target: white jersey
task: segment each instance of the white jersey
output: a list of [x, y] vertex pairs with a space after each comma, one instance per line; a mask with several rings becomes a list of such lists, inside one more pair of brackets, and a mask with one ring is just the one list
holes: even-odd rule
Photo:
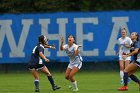
[[75, 50], [77, 50], [78, 46], [79, 45], [74, 44], [70, 47], [69, 48], [68, 44], [67, 44], [63, 46], [64, 48], [64, 49], [69, 57], [70, 61], [70, 64], [74, 64], [79, 63], [83, 61], [82, 57], [81, 57], [79, 53], [78, 57], [76, 54], [75, 56]]
[[123, 51], [125, 53], [130, 53], [130, 48], [125, 47], [124, 44], [131, 45], [132, 44], [132, 40], [128, 37], [123, 38], [125, 39], [121, 38], [119, 38], [118, 42], [120, 47], [119, 52], [119, 57], [123, 57], [122, 56]]

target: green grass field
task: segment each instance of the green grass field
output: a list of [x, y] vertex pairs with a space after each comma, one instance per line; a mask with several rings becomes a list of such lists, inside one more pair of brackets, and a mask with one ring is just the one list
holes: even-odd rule
[[[81, 72], [77, 74], [76, 78], [78, 82], [79, 91], [76, 93], [122, 93], [121, 91], [117, 91], [117, 88], [121, 86], [119, 78], [119, 72]], [[34, 90], [34, 86], [33, 82], [34, 80], [31, 74], [32, 73], [15, 73], [17, 74], [11, 73], [7, 73], [9, 74], [0, 74], [0, 93], [35, 93]], [[74, 93], [68, 87], [70, 84], [70, 82], [64, 79], [64, 73], [52, 72], [55, 80], [56, 84], [62, 87], [60, 90], [55, 91], [55, 93]], [[46, 76], [42, 73], [40, 75], [40, 93], [54, 93], [54, 90], [53, 92]], [[126, 93], [139, 93], [137, 84], [131, 81], [131, 82], [129, 85], [129, 91], [125, 92]], [[140, 77], [139, 73], [135, 74], [140, 78]]]

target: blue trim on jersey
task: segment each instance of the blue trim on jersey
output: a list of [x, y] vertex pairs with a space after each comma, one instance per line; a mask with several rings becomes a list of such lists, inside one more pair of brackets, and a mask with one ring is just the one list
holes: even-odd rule
[[136, 64], [139, 68], [140, 66], [140, 62], [135, 61], [134, 64]]
[[78, 55], [79, 58], [81, 62], [84, 61], [82, 60], [80, 55]]
[[77, 67], [78, 69], [79, 67], [82, 63], [80, 62]]

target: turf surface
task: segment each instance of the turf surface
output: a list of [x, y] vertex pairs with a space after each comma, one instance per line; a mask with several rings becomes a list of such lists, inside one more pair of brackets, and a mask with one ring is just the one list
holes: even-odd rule
[[[78, 82], [79, 91], [76, 93], [122, 93], [121, 91], [117, 91], [117, 88], [121, 86], [119, 78], [119, 72], [81, 72], [77, 74], [76, 78]], [[34, 80], [31, 74], [32, 73], [7, 73], [9, 74], [0, 73], [0, 93], [35, 93], [34, 90], [34, 86], [33, 82]], [[55, 80], [56, 84], [62, 87], [60, 90], [55, 91], [55, 93], [75, 93], [70, 89], [68, 87], [70, 84], [70, 82], [64, 79], [64, 73], [52, 72]], [[40, 93], [54, 93], [54, 91], [52, 91], [51, 87], [47, 78], [43, 73], [40, 73]], [[131, 81], [129, 85], [129, 91], [125, 92], [126, 93], [140, 93], [138, 90], [138, 85]], [[135, 74], [140, 78], [140, 74], [138, 73]]]

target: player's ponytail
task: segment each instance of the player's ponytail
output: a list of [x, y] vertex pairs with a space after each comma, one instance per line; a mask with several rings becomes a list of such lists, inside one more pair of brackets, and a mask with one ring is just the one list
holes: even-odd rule
[[139, 41], [139, 35], [136, 31], [137, 41]]
[[47, 44], [48, 39], [45, 37], [47, 36], [41, 35], [38, 37], [38, 42], [44, 45], [45, 44]]

